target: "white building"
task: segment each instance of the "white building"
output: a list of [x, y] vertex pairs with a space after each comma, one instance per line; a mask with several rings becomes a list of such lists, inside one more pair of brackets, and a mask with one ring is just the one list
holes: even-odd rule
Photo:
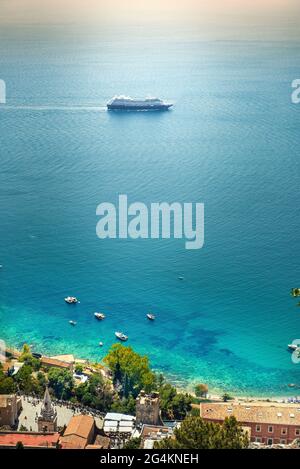
[[135, 420], [136, 420], [134, 416], [118, 413], [107, 413], [104, 419], [103, 430], [106, 435], [110, 438], [113, 446], [119, 448], [123, 446], [123, 444], [131, 438], [134, 432], [135, 428]]

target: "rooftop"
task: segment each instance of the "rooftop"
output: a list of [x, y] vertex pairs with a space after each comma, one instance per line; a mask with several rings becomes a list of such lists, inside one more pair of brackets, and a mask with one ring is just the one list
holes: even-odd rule
[[259, 404], [245, 403], [201, 403], [200, 408], [200, 415], [204, 418], [212, 420], [223, 420], [227, 417], [234, 415], [239, 422], [248, 423], [282, 424], [300, 426], [300, 406], [285, 404], [275, 405], [277, 404], [263, 403]]
[[60, 440], [61, 445], [63, 449], [73, 449], [75, 448], [84, 449], [88, 443], [89, 438], [93, 431], [95, 423], [94, 418], [88, 415], [77, 415], [72, 417], [63, 435]]
[[64, 436], [75, 435], [79, 436], [83, 438], [88, 438], [89, 435], [94, 425], [94, 419], [92, 416], [86, 415], [77, 415], [72, 417], [64, 433]]
[[105, 417], [103, 429], [105, 433], [131, 433], [134, 431], [135, 421], [135, 417], [130, 415], [123, 414], [117, 413], [107, 413]]
[[34, 432], [0, 432], [0, 446], [16, 446], [17, 442], [22, 442], [24, 446], [31, 447], [55, 447], [59, 439], [59, 433], [48, 433], [46, 434]]
[[97, 435], [97, 436], [93, 445], [87, 445], [86, 449], [93, 449], [97, 448], [102, 449], [108, 449], [110, 446], [110, 438], [101, 435]]
[[12, 369], [13, 369], [12, 376], [15, 376], [18, 372], [24, 365], [24, 362], [14, 361], [12, 364], [11, 370]]
[[72, 354], [66, 354], [64, 355], [60, 355], [49, 357], [52, 359], [53, 359], [73, 364], [75, 361], [74, 355]]
[[72, 364], [68, 363], [64, 361], [48, 357], [42, 357], [41, 359], [41, 363], [44, 365], [60, 367], [61, 368], [65, 368], [69, 369], [70, 368]]
[[105, 421], [131, 421], [135, 420], [135, 417], [131, 415], [124, 414], [118, 413], [107, 413], [105, 417]]
[[159, 440], [165, 437], [172, 436], [173, 432], [173, 431], [170, 427], [164, 426], [143, 425], [142, 429], [141, 434], [142, 439], [152, 439]]

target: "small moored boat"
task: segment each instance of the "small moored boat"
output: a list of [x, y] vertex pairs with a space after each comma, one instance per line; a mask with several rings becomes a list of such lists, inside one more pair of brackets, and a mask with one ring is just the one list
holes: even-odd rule
[[288, 349], [292, 351], [294, 351], [298, 350], [299, 347], [295, 344], [288, 344]]
[[75, 321], [71, 320], [69, 322], [70, 325], [75, 326], [77, 323]]
[[75, 297], [69, 296], [64, 299], [66, 303], [70, 304], [74, 304], [78, 303], [78, 299]]
[[124, 333], [120, 332], [115, 332], [115, 336], [120, 340], [123, 341], [127, 341], [128, 339], [128, 335], [127, 337]]
[[291, 293], [292, 296], [295, 297], [300, 297], [300, 288], [292, 288]]
[[104, 314], [99, 312], [95, 312], [94, 315], [96, 319], [101, 320], [105, 319], [105, 315]]
[[103, 346], [103, 342], [99, 342], [99, 346], [102, 347]]
[[152, 321], [155, 320], [155, 315], [154, 315], [150, 313], [149, 313], [146, 315], [148, 319]]

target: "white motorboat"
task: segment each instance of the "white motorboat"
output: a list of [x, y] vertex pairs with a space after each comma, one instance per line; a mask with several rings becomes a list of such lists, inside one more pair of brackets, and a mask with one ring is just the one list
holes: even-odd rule
[[104, 314], [99, 312], [95, 312], [94, 315], [96, 319], [101, 320], [105, 319], [105, 315]]
[[78, 299], [75, 297], [69, 296], [64, 299], [66, 303], [70, 304], [74, 304], [78, 303]]
[[154, 315], [150, 313], [149, 313], [146, 315], [148, 319], [152, 321], [155, 320], [155, 315]]
[[120, 340], [123, 341], [127, 341], [128, 339], [128, 335], [127, 337], [124, 333], [120, 332], [115, 332], [115, 336]]
[[300, 350], [298, 346], [295, 344], [288, 344], [288, 349], [292, 351], [295, 351], [299, 349]]

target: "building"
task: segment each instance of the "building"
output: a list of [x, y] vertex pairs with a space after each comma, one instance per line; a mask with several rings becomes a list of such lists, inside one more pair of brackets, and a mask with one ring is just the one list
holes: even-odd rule
[[0, 432], [0, 449], [14, 449], [17, 444], [21, 442], [26, 449], [53, 449], [57, 448], [58, 443], [60, 434], [58, 432], [52, 433], [27, 432]]
[[40, 414], [38, 418], [38, 431], [46, 433], [47, 432], [57, 432], [57, 414], [55, 409], [52, 404], [48, 388], [47, 386], [46, 388], [42, 405]]
[[21, 355], [21, 352], [18, 350], [10, 347], [6, 347], [5, 350], [6, 357], [10, 359], [10, 358], [14, 358], [19, 359]]
[[88, 415], [77, 415], [72, 417], [63, 435], [60, 439], [60, 444], [62, 449], [84, 449], [88, 446], [94, 443], [96, 430], [94, 418]]
[[159, 394], [157, 393], [147, 394], [143, 391], [141, 391], [136, 401], [136, 425], [144, 424], [155, 425], [161, 425], [159, 403]]
[[2, 368], [2, 372], [7, 375], [8, 375], [10, 370], [12, 366], [11, 362], [7, 361], [1, 362], [1, 361], [0, 359], [0, 364]]
[[300, 439], [300, 406], [288, 404], [266, 403], [200, 403], [200, 416], [204, 419], [213, 422], [220, 423], [224, 422], [225, 418], [230, 416], [234, 416], [242, 426], [246, 427], [249, 434], [250, 441], [259, 443], [270, 446], [274, 444], [290, 444], [296, 439]]
[[67, 361], [59, 360], [54, 358], [46, 357], [43, 356], [41, 359], [41, 365], [47, 367], [53, 367], [70, 370], [71, 371], [73, 371], [73, 363], [65, 362]]
[[135, 428], [135, 420], [136, 420], [134, 416], [118, 413], [107, 413], [104, 420], [103, 430], [106, 436], [110, 437], [112, 447], [119, 448], [123, 446], [123, 444], [131, 438], [134, 432]]
[[14, 395], [0, 395], [0, 427], [6, 426], [13, 427], [17, 425], [18, 420], [18, 416], [21, 410], [22, 404], [21, 398]]
[[13, 361], [9, 370], [8, 371], [8, 375], [11, 376], [15, 376], [20, 370], [24, 365], [24, 362], [14, 361]]
[[75, 362], [75, 358], [73, 354], [63, 354], [65, 355], [60, 355], [52, 356], [49, 358], [61, 361], [66, 363], [71, 364], [73, 365]]
[[153, 449], [154, 447], [154, 443], [162, 440], [169, 437], [173, 437], [173, 427], [163, 426], [143, 425], [140, 436], [142, 441], [141, 444], [141, 448], [146, 449]]
[[95, 440], [94, 443], [95, 444], [90, 444], [85, 447], [85, 449], [110, 449], [110, 438], [101, 435], [97, 435]]

